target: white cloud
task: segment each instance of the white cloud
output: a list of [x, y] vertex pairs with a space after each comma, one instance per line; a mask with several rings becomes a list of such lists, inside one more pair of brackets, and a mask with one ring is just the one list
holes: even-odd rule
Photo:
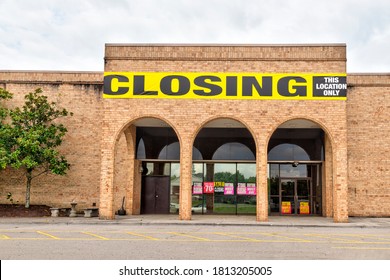
[[0, 0], [0, 69], [26, 70], [31, 69], [84, 70], [103, 70], [104, 43], [243, 43], [247, 44], [270, 43], [348, 43], [348, 71], [353, 72], [382, 71], [390, 71], [390, 56], [386, 53], [390, 48], [390, 2], [385, 0], [363, 0], [359, 1], [345, 0], [312, 1], [306, 0], [275, 0], [271, 1], [251, 0], [200, 0], [196, 1], [178, 0], [117, 0], [113, 1], [99, 0], [68, 1], [52, 0]]

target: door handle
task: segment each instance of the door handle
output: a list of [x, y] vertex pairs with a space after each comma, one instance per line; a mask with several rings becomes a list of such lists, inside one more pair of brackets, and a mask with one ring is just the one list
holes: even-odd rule
[[157, 195], [154, 197], [158, 198], [160, 196]]

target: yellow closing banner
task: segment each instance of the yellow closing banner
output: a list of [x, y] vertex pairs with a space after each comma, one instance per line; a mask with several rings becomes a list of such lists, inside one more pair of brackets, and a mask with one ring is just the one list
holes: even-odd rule
[[149, 98], [194, 99], [209, 99], [268, 100], [272, 99], [279, 100], [346, 100], [347, 92], [346, 73], [322, 73], [318, 74], [302, 73], [222, 73], [180, 72], [176, 73], [166, 72], [104, 72], [104, 85], [103, 98]]

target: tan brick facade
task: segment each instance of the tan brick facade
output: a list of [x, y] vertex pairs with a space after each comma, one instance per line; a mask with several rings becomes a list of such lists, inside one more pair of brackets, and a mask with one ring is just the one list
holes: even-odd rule
[[390, 160], [388, 155], [390, 154], [390, 127], [389, 123], [390, 115], [390, 75], [370, 74], [354, 74], [348, 76], [348, 82], [349, 86], [347, 107], [348, 133], [348, 178], [349, 214], [353, 216], [390, 216]]
[[[101, 129], [101, 109], [102, 73], [82, 72], [28, 72], [0, 71], [0, 86], [15, 94], [13, 99], [7, 103], [12, 106], [22, 106], [24, 94], [33, 91], [37, 88], [42, 88], [43, 92], [53, 101], [73, 112], [75, 116], [62, 119], [69, 131], [61, 148], [71, 164], [71, 168], [66, 176], [43, 175], [32, 180], [31, 204], [43, 204], [55, 206], [69, 207], [69, 203], [74, 200], [79, 203], [79, 207], [88, 206], [94, 203], [99, 204], [100, 145]], [[4, 204], [7, 192], [12, 192], [14, 200], [24, 204], [25, 179], [19, 172], [8, 169], [0, 172], [0, 202]]]
[[[144, 118], [156, 118], [164, 121], [174, 129], [180, 142], [180, 209], [179, 218], [185, 220], [191, 219], [192, 149], [195, 138], [203, 126], [211, 120], [226, 118], [239, 121], [250, 131], [256, 144], [257, 188], [257, 221], [268, 221], [267, 149], [272, 133], [287, 120], [306, 119], [317, 123], [325, 133], [325, 159], [322, 172], [323, 215], [333, 217], [335, 222], [347, 222], [349, 215], [376, 216], [389, 216], [390, 195], [388, 159], [389, 145], [388, 137], [390, 132], [386, 121], [389, 117], [389, 75], [348, 75], [348, 101], [244, 100], [184, 100], [162, 99], [155, 100], [131, 99], [102, 99], [103, 73], [8, 72], [3, 70], [0, 74], [0, 86], [16, 94], [11, 104], [21, 104], [23, 94], [41, 87], [50, 98], [73, 112], [75, 116], [64, 119], [69, 131], [62, 149], [67, 155], [72, 167], [67, 176], [46, 176], [33, 181], [32, 204], [67, 205], [75, 199], [81, 208], [95, 203], [99, 206], [101, 219], [113, 219], [115, 211], [120, 208], [122, 197], [126, 197], [126, 209], [129, 214], [140, 214], [141, 183], [140, 162], [135, 159], [135, 121]], [[346, 71], [346, 56], [345, 45], [296, 45], [292, 46], [232, 45], [106, 45], [105, 60], [105, 71], [148, 72], [236, 72], [285, 73], [342, 73]], [[23, 201], [24, 184], [18, 172], [5, 170], [0, 175], [0, 202], [6, 202], [4, 194], [10, 190], [19, 201]]]

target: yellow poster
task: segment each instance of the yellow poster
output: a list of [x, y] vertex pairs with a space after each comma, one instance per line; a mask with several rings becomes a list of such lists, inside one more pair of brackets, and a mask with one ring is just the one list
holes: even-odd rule
[[300, 204], [300, 214], [310, 214], [310, 211], [309, 202], [307, 202], [301, 201]]
[[288, 202], [284, 201], [282, 203], [282, 214], [291, 214], [292, 212], [291, 206], [291, 202], [287, 201]]

